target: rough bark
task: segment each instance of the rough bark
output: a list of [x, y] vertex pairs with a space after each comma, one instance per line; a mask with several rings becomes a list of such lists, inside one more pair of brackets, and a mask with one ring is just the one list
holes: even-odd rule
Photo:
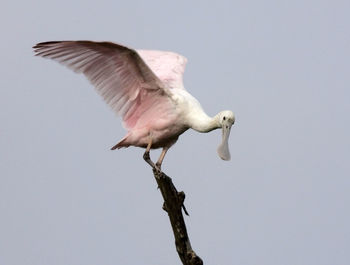
[[202, 265], [203, 263], [202, 259], [194, 252], [191, 246], [182, 212], [182, 208], [188, 216], [185, 206], [184, 208], [184, 202], [185, 196], [184, 192], [178, 192], [176, 188], [173, 183], [171, 178], [162, 172], [156, 171], [158, 170], [153, 170], [153, 173], [164, 200], [163, 208], [168, 214], [172, 228], [175, 240], [176, 249], [181, 260], [184, 265]]

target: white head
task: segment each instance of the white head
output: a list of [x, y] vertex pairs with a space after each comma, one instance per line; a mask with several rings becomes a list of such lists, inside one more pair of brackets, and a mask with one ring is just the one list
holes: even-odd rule
[[217, 150], [218, 153], [221, 159], [226, 160], [230, 160], [230, 155], [228, 143], [228, 139], [230, 134], [231, 127], [234, 123], [235, 121], [235, 117], [232, 111], [226, 110], [227, 111], [223, 111], [218, 114], [219, 124], [222, 129], [222, 142], [219, 146]]

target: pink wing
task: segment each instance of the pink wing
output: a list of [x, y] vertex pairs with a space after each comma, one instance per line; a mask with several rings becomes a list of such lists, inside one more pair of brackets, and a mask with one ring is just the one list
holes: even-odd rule
[[[128, 129], [133, 128], [146, 110], [159, 104], [164, 105], [173, 104], [170, 98], [171, 92], [152, 71], [141, 58], [136, 51], [120, 45], [108, 42], [74, 41], [60, 41], [58, 42], [46, 42], [37, 44], [33, 47], [37, 55], [55, 60], [65, 65], [76, 72], [84, 74], [96, 88], [98, 92], [116, 113], [122, 116], [123, 120], [123, 125]], [[159, 71], [161, 67], [156, 66], [155, 71]]]
[[156, 75], [168, 88], [179, 88], [184, 89], [183, 82], [183, 75], [187, 61], [186, 58], [178, 54], [171, 52], [158, 51], [146, 50], [137, 50], [137, 52]]

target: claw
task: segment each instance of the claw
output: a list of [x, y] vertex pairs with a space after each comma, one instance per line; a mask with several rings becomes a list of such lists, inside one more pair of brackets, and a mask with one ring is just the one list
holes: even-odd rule
[[156, 168], [160, 171], [161, 171], [161, 163], [157, 162], [155, 165]]
[[159, 176], [162, 172], [160, 168], [161, 167], [158, 167], [157, 163], [153, 168]]
[[150, 160], [150, 156], [149, 152], [145, 152], [143, 155], [143, 159], [146, 161]]

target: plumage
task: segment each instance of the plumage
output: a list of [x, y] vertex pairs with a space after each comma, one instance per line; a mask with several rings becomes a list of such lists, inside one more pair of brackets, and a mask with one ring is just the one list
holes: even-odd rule
[[[175, 143], [179, 136], [189, 128], [202, 132], [207, 132], [217, 128], [223, 128], [223, 133], [226, 129], [221, 146], [218, 150], [220, 157], [226, 160], [230, 158], [227, 141], [231, 126], [234, 122], [234, 114], [230, 111], [224, 111], [212, 118], [206, 115], [198, 101], [185, 90], [183, 84], [183, 75], [187, 59], [181, 55], [171, 52], [143, 50], [133, 50], [121, 45], [109, 42], [75, 41], [54, 41], [39, 43], [33, 47], [37, 56], [53, 59], [78, 73], [83, 73], [114, 112], [122, 117], [124, 127], [128, 130], [126, 136], [116, 145], [112, 149], [131, 146], [146, 147], [144, 158], [152, 166], [159, 169], [167, 150]], [[149, 159], [149, 149], [162, 147], [163, 151], [156, 165]]]

